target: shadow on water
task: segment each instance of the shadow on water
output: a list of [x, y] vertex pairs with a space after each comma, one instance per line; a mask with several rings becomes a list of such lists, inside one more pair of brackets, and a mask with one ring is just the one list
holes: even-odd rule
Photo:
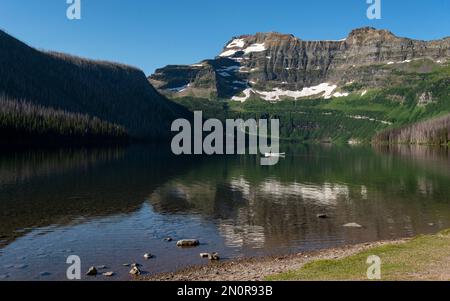
[[139, 209], [144, 199], [157, 187], [172, 177], [181, 175], [191, 165], [195, 164], [196, 160], [172, 156], [169, 149], [157, 146], [135, 146], [126, 148], [119, 147], [107, 148], [83, 148], [23, 151], [0, 154], [0, 236], [4, 245], [36, 228], [56, 225], [61, 226], [106, 216], [131, 213]]

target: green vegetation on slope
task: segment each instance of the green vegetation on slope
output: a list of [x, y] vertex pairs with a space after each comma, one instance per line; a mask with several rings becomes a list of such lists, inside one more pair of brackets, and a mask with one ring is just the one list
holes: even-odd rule
[[381, 261], [381, 276], [382, 280], [411, 280], [416, 279], [439, 280], [443, 277], [450, 277], [449, 267], [448, 263], [450, 251], [450, 231], [447, 230], [435, 235], [422, 235], [404, 243], [394, 243], [372, 248], [354, 255], [342, 259], [330, 260], [319, 260], [308, 263], [298, 270], [284, 273], [267, 277], [267, 280], [367, 280], [367, 270], [369, 266], [366, 262], [368, 257], [374, 255], [380, 257]]

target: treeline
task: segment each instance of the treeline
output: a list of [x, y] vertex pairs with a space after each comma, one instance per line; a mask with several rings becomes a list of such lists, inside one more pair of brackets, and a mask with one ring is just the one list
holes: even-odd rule
[[421, 122], [405, 127], [386, 130], [376, 135], [373, 139], [373, 143], [378, 144], [420, 144], [443, 145], [448, 145], [450, 141], [450, 114], [445, 116]]
[[115, 124], [84, 114], [73, 113], [33, 104], [20, 100], [13, 100], [4, 96], [0, 96], [0, 143], [5, 144], [16, 143], [20, 144], [37, 143], [62, 143], [66, 142], [75, 143], [93, 143], [116, 142], [124, 142], [128, 140], [128, 134], [124, 128]]

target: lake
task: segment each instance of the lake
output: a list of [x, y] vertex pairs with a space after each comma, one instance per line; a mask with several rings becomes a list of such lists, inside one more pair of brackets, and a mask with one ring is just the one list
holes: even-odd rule
[[[162, 147], [138, 145], [124, 148], [76, 149], [21, 151], [4, 151], [0, 153], [0, 280], [66, 280], [66, 257], [77, 254], [82, 260], [83, 277], [89, 267], [105, 265], [107, 269], [99, 272], [113, 271], [117, 274], [108, 280], [130, 280], [125, 263], [139, 262], [147, 273], [173, 271], [189, 265], [209, 263], [198, 256], [200, 252], [219, 252], [224, 259], [295, 253], [363, 242], [409, 237], [423, 233], [434, 233], [450, 226], [450, 165], [448, 149], [406, 146], [384, 147], [313, 145], [283, 145], [280, 150], [288, 155], [275, 166], [260, 166], [258, 156], [177, 157], [170, 154], [170, 150]], [[176, 240], [195, 237], [201, 241], [200, 247], [186, 249], [176, 248]], [[342, 225], [353, 222], [360, 224], [363, 228], [347, 228]], [[148, 260], [143, 259], [144, 253], [153, 253], [155, 258]], [[317, 214], [326, 214], [329, 218], [319, 219]], [[165, 237], [173, 237], [173, 242], [164, 241]], [[88, 279], [105, 280], [103, 276]]]

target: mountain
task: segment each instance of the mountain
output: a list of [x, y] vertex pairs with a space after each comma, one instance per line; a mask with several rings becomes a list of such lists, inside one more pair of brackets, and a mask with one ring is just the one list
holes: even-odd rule
[[0, 94], [2, 103], [0, 131], [2, 138], [15, 136], [19, 139], [21, 134], [53, 137], [78, 138], [110, 135], [123, 137], [124, 134], [138, 139], [167, 139], [170, 134], [170, 125], [175, 118], [191, 116], [189, 112], [183, 107], [168, 100], [153, 88], [142, 71], [132, 67], [114, 63], [90, 60], [61, 53], [38, 51], [0, 30]]
[[243, 102], [252, 96], [271, 101], [286, 99], [315, 98], [328, 98], [347, 96], [350, 90], [358, 90], [362, 93], [367, 89], [386, 86], [386, 77], [400, 71], [405, 71], [418, 60], [428, 60], [420, 68], [419, 72], [427, 72], [448, 62], [450, 55], [450, 38], [432, 41], [422, 41], [399, 37], [388, 31], [367, 27], [353, 30], [347, 38], [337, 41], [305, 41], [291, 35], [276, 33], [258, 33], [254, 35], [244, 35], [231, 39], [216, 58], [188, 66], [172, 65], [159, 69], [149, 77], [150, 82], [162, 93], [172, 98], [189, 96], [212, 99], [231, 99]]

